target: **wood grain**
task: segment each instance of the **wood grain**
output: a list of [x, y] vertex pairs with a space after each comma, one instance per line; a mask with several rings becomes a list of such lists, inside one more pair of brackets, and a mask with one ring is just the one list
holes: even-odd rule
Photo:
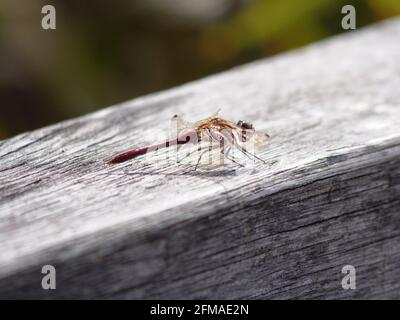
[[[285, 299], [290, 298], [400, 298], [400, 41], [400, 19], [386, 22], [285, 54], [251, 64], [170, 90], [141, 98], [0, 142], [0, 298], [177, 298]], [[166, 139], [171, 116], [176, 113], [194, 121], [212, 113], [220, 107], [222, 116], [232, 121], [251, 120], [256, 128], [272, 135], [271, 144], [260, 154], [269, 164], [248, 165], [242, 168], [228, 164], [222, 168], [193, 170], [193, 166], [166, 161], [164, 151], [115, 166], [105, 164], [116, 153]], [[57, 272], [57, 290], [41, 290], [41, 267], [46, 264], [55, 265]], [[342, 290], [342, 266], [355, 265], [357, 272], [357, 290]]]

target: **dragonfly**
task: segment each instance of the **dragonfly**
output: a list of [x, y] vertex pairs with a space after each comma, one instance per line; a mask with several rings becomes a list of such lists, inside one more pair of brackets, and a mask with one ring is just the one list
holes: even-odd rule
[[188, 144], [198, 145], [197, 149], [186, 154], [179, 162], [188, 157], [194, 152], [199, 152], [199, 156], [194, 170], [196, 170], [202, 158], [207, 152], [211, 152], [216, 149], [219, 149], [221, 155], [240, 166], [244, 166], [231, 155], [233, 148], [239, 151], [246, 157], [254, 161], [266, 162], [265, 160], [251, 152], [247, 149], [246, 144], [251, 142], [258, 148], [263, 146], [269, 143], [270, 137], [268, 134], [256, 131], [254, 127], [251, 123], [241, 120], [236, 123], [220, 118], [219, 110], [212, 115], [199, 121], [192, 123], [186, 121], [176, 114], [172, 118], [172, 126], [176, 132], [175, 138], [169, 139], [162, 143], [152, 145], [130, 150], [117, 155], [107, 162], [110, 164], [116, 164], [124, 162], [145, 154], [173, 146], [177, 146], [178, 150], [181, 146]]

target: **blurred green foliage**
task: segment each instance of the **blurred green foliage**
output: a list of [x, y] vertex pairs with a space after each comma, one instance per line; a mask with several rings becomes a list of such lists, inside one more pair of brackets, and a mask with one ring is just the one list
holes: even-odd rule
[[[141, 95], [160, 90], [227, 69], [240, 64], [301, 46], [345, 31], [341, 29], [341, 7], [347, 4], [353, 4], [357, 11], [357, 28], [390, 17], [400, 15], [400, 1], [396, 0], [302, 0], [219, 0], [203, 2], [203, 7], [187, 6], [182, 11], [177, 0], [121, 0], [113, 1], [85, 0], [52, 1], [32, 0], [1, 0], [0, 8], [0, 139], [65, 119], [73, 117]], [[41, 6], [52, 3], [57, 9], [57, 29], [53, 31], [43, 31], [40, 26], [42, 17]], [[196, 0], [185, 0], [189, 3]]]

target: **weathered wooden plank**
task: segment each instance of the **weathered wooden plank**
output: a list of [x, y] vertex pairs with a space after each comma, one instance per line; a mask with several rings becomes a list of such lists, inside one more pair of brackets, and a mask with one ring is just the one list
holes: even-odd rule
[[[0, 297], [37, 298], [400, 298], [400, 80], [400, 20], [393, 20], [299, 50], [255, 63], [171, 90], [141, 98], [92, 114], [21, 135], [0, 143]], [[222, 115], [231, 120], [252, 119], [256, 127], [272, 135], [271, 145], [261, 153], [269, 164], [240, 168], [228, 166], [223, 169], [193, 171], [191, 166], [167, 162], [162, 153], [111, 167], [104, 162], [117, 152], [153, 142], [166, 135], [171, 115], [177, 113], [193, 121], [213, 113], [218, 107], [222, 107]], [[57, 271], [57, 290], [41, 290], [41, 266], [53, 264]], [[355, 265], [357, 272], [357, 290], [343, 290], [341, 286], [341, 267], [347, 264]]]

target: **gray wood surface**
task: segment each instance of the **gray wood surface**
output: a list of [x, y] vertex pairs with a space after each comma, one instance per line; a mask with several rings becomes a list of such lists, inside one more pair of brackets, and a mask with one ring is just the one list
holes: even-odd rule
[[[86, 116], [20, 135], [0, 143], [0, 298], [255, 298], [259, 299], [310, 298], [400, 298], [400, 20], [393, 20], [354, 32], [163, 92], [130, 101]], [[222, 117], [235, 121], [242, 119], [253, 121], [256, 128], [273, 136], [270, 145], [259, 154], [269, 163], [239, 168], [228, 164], [223, 168], [194, 170], [191, 165], [166, 162], [163, 152], [110, 167], [106, 163], [115, 153], [154, 142], [168, 135], [170, 117], [176, 112], [189, 120], [197, 120], [212, 113], [220, 107]], [[55, 265], [57, 272], [57, 290], [41, 290], [41, 267], [47, 264]], [[343, 290], [341, 268], [349, 263], [357, 269], [356, 290]]]

